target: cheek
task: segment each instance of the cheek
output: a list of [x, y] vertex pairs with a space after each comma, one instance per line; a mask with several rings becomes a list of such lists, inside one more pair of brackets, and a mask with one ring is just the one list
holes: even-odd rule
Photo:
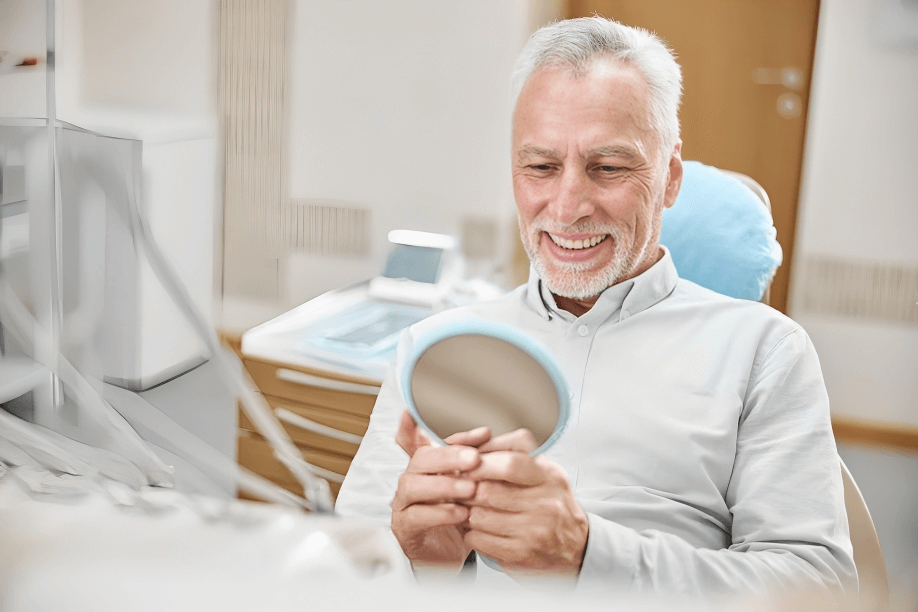
[[662, 223], [663, 206], [660, 206], [652, 211], [650, 215], [649, 226], [649, 230], [650, 234], [659, 237]]
[[640, 242], [648, 242], [654, 235], [658, 237], [662, 219], [662, 203], [656, 202], [645, 202], [638, 214], [636, 221], [637, 222], [636, 235]]
[[529, 185], [521, 181], [514, 181], [513, 190], [519, 217], [522, 226], [528, 227], [537, 215], [542, 206], [539, 201], [538, 192]]
[[657, 202], [660, 198], [660, 193], [654, 193], [652, 188], [643, 182], [635, 180], [626, 182], [610, 193], [605, 210], [610, 217], [621, 219], [631, 226], [634, 232], [642, 235], [650, 233], [654, 224], [658, 223], [657, 214]]

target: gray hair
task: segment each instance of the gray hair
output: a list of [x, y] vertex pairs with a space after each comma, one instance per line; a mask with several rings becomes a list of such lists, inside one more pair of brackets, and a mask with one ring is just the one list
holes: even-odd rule
[[614, 58], [634, 66], [643, 76], [649, 87], [652, 125], [660, 137], [664, 157], [668, 157], [679, 136], [678, 112], [682, 94], [682, 75], [673, 53], [659, 37], [641, 28], [630, 27], [602, 17], [595, 16], [556, 22], [539, 29], [528, 40], [515, 66], [511, 81], [511, 107], [514, 115], [520, 93], [527, 80], [536, 72], [543, 69], [559, 69], [576, 78], [584, 77], [595, 62], [604, 58]]

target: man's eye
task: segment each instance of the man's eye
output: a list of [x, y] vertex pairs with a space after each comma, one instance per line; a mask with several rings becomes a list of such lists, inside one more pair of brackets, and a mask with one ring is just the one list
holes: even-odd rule
[[597, 168], [602, 172], [607, 173], [611, 173], [619, 170], [621, 168], [620, 167], [609, 165], [602, 165]]
[[531, 168], [538, 171], [549, 171], [551, 168], [551, 166], [546, 164], [534, 164], [536, 165], [531, 165], [530, 168]]

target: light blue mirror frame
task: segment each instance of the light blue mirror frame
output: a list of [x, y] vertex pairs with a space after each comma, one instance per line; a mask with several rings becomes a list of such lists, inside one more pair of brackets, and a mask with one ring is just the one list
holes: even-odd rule
[[440, 445], [446, 444], [425, 422], [419, 411], [412, 394], [412, 378], [417, 364], [426, 351], [438, 342], [458, 336], [469, 335], [481, 335], [502, 340], [517, 348], [530, 357], [542, 368], [554, 387], [556, 393], [558, 406], [558, 420], [551, 435], [530, 454], [534, 456], [540, 454], [552, 446], [562, 435], [570, 419], [570, 398], [568, 384], [555, 359], [541, 344], [518, 330], [509, 326], [490, 321], [480, 320], [466, 320], [446, 323], [423, 334], [413, 346], [405, 363], [401, 378], [400, 385], [411, 415], [415, 421], [434, 443]]

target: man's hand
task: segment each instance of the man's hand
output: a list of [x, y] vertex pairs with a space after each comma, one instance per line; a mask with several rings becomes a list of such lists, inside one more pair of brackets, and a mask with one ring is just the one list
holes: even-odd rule
[[[412, 458], [418, 449], [425, 446], [432, 446], [432, 441], [417, 425], [408, 411], [404, 411], [401, 416], [399, 428], [396, 434], [396, 442], [407, 454]], [[478, 447], [490, 441], [491, 435], [489, 428], [485, 427], [480, 427], [469, 431], [454, 434], [444, 439], [448, 444]]]
[[403, 412], [396, 438], [397, 443], [411, 458], [405, 472], [399, 477], [398, 488], [392, 502], [392, 530], [403, 550], [416, 569], [422, 566], [431, 565], [459, 570], [471, 550], [463, 541], [464, 524], [469, 515], [469, 508], [463, 504], [474, 496], [476, 483], [464, 474], [480, 465], [480, 454], [474, 447], [488, 442], [492, 436], [486, 427], [450, 436], [447, 440], [451, 445], [444, 447], [434, 447], [430, 439], [421, 431], [408, 413]]
[[[466, 476], [478, 481], [475, 497], [466, 503], [472, 506], [468, 521], [469, 529], [463, 538], [466, 546], [498, 561], [508, 573], [547, 572], [578, 575], [583, 560], [589, 532], [588, 516], [575, 499], [563, 468], [541, 457], [533, 458], [527, 454], [534, 446], [527, 431], [499, 437], [482, 446], [480, 465]], [[501, 443], [505, 443], [507, 450], [500, 450]]]
[[580, 568], [588, 534], [588, 518], [574, 498], [563, 469], [547, 460], [527, 455], [537, 446], [530, 432], [518, 430], [492, 439], [489, 428], [480, 428], [447, 437], [448, 447], [435, 447], [406, 411], [402, 416], [395, 441], [411, 458], [392, 503], [392, 531], [415, 568], [431, 565], [459, 570], [472, 548], [497, 560], [507, 571], [546, 571], [577, 574]]

